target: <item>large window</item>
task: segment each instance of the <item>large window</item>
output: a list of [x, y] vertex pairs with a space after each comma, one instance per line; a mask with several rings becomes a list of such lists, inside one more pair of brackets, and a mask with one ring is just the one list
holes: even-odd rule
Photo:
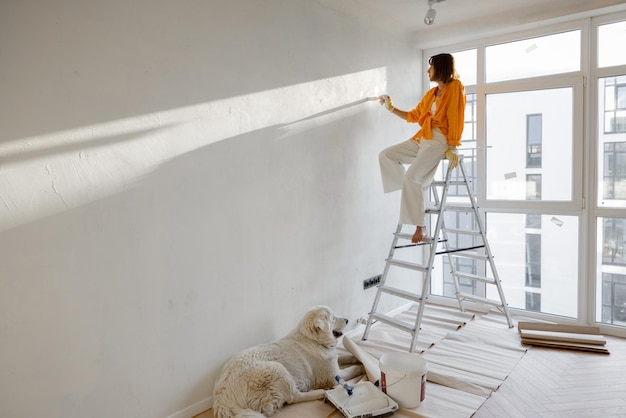
[[626, 15], [621, 21], [601, 23], [597, 25], [597, 79], [594, 84], [597, 88], [597, 112], [595, 140], [597, 155], [597, 173], [596, 178], [597, 208], [594, 214], [596, 221], [595, 294], [595, 318], [597, 322], [613, 326], [626, 327], [626, 55], [623, 51], [626, 40]]
[[[461, 150], [466, 164], [471, 160], [473, 188], [486, 215], [485, 222], [489, 243], [509, 306], [523, 310], [575, 318], [578, 314], [578, 287], [579, 217], [571, 213], [581, 211], [582, 203], [580, 188], [583, 177], [578, 167], [582, 165], [582, 118], [583, 76], [571, 74], [581, 70], [581, 29], [482, 47], [482, 53], [461, 52], [462, 74], [475, 74], [466, 67], [476, 65], [475, 85], [466, 86], [467, 100], [465, 126]], [[448, 257], [442, 257], [440, 267], [433, 271], [432, 294], [454, 298], [456, 290], [451, 277]], [[496, 287], [469, 281], [460, 281], [460, 291], [499, 301]], [[462, 259], [464, 264], [456, 264], [454, 270], [480, 276], [490, 273], [485, 261]], [[446, 228], [477, 229], [465, 216], [445, 218]], [[456, 242], [462, 239], [469, 240], [471, 236], [448, 234], [452, 248], [469, 247], [478, 242]], [[450, 189], [449, 201], [464, 194], [464, 188]], [[481, 64], [476, 60], [482, 56], [486, 60]]]
[[[471, 169], [472, 185], [482, 210], [489, 242], [509, 306], [517, 309], [571, 318], [583, 322], [594, 316], [597, 323], [618, 328], [620, 336], [626, 328], [626, 53], [626, 12], [619, 15], [606, 15], [560, 25], [552, 30], [480, 44], [475, 48], [454, 52], [467, 93], [465, 129], [461, 151]], [[433, 271], [432, 294], [454, 297], [454, 285], [450, 279], [448, 262], [442, 257], [441, 266]], [[463, 291], [498, 300], [496, 287], [462, 282]], [[459, 270], [479, 275], [488, 270], [483, 260], [455, 266]], [[469, 223], [465, 218], [446, 218], [447, 227], [463, 229]], [[448, 199], [454, 199], [464, 191], [454, 189]], [[450, 50], [425, 51], [426, 57]]]

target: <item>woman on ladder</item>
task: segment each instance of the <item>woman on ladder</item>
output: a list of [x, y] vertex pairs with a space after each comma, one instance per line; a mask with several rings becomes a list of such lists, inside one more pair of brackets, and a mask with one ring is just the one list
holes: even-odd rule
[[421, 242], [426, 237], [425, 208], [425, 195], [434, 177], [439, 163], [446, 156], [455, 167], [458, 163], [458, 156], [455, 148], [460, 145], [464, 122], [464, 114], [466, 101], [464, 87], [460, 81], [454, 65], [454, 59], [451, 54], [443, 53], [430, 58], [428, 72], [429, 80], [438, 84], [426, 92], [419, 104], [412, 110], [407, 112], [394, 107], [389, 96], [380, 96], [380, 102], [393, 114], [410, 123], [418, 123], [421, 128], [411, 139], [385, 149], [380, 153], [379, 157], [384, 193], [401, 190], [400, 224], [416, 225], [416, 229], [412, 239], [413, 244]]

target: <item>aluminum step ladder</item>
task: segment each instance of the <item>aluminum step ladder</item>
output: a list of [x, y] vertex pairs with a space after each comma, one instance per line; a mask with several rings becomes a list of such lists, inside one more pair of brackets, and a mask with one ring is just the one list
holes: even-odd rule
[[[402, 223], [397, 226], [384, 269], [362, 339], [366, 341], [373, 322], [378, 321], [410, 333], [412, 337], [409, 353], [415, 352], [425, 304], [430, 292], [430, 284], [436, 255], [446, 255], [460, 310], [465, 311], [464, 302], [472, 302], [500, 310], [506, 317], [510, 329], [513, 325], [489, 244], [487, 239], [482, 217], [479, 210], [463, 160], [463, 156], [459, 156], [459, 163], [455, 169], [449, 163], [443, 181], [433, 181], [430, 187], [431, 194], [436, 208], [426, 210], [427, 215], [437, 216], [433, 230], [431, 221], [431, 234], [418, 244], [411, 244], [412, 233], [402, 232]], [[387, 294], [417, 303], [418, 307], [415, 323], [408, 323], [377, 311], [382, 294]], [[409, 269], [421, 273], [421, 286], [417, 285], [419, 293], [386, 285], [391, 267]], [[474, 221], [471, 229], [447, 228], [445, 224], [445, 213], [458, 212], [470, 214]], [[427, 248], [425, 256], [426, 264], [419, 264], [396, 257], [396, 250], [410, 247]], [[462, 292], [460, 280], [484, 290], [488, 284], [496, 287], [499, 300], [489, 299], [485, 296]], [[457, 261], [470, 260], [482, 261], [484, 274], [471, 274], [458, 269]], [[455, 202], [448, 204], [449, 190], [451, 186], [458, 186], [466, 190], [465, 202], [459, 204]], [[458, 241], [471, 241], [473, 245], [460, 246], [452, 244], [451, 237], [456, 237]], [[456, 169], [460, 176], [452, 176]], [[486, 274], [489, 269], [492, 275]]]

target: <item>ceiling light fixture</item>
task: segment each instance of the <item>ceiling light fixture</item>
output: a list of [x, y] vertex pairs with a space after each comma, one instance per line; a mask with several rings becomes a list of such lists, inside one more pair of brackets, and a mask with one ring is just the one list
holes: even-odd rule
[[434, 23], [437, 12], [436, 11], [433, 7], [434, 4], [439, 3], [445, 0], [427, 0], [427, 2], [429, 9], [428, 9], [424, 18], [424, 23], [427, 25], [431, 25]]

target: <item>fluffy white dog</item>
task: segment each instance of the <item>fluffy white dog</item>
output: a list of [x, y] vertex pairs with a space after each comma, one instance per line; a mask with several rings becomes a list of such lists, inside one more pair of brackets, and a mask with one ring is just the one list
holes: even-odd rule
[[317, 306], [307, 312], [295, 330], [285, 337], [273, 342], [252, 347], [235, 355], [222, 367], [215, 383], [213, 411], [216, 418], [246, 418], [269, 417], [275, 413], [286, 403], [294, 403], [324, 398], [327, 389], [336, 385], [335, 376], [339, 375], [347, 381], [363, 373], [363, 366], [354, 364], [340, 371], [336, 346], [338, 338], [349, 320], [335, 317], [329, 307]]

